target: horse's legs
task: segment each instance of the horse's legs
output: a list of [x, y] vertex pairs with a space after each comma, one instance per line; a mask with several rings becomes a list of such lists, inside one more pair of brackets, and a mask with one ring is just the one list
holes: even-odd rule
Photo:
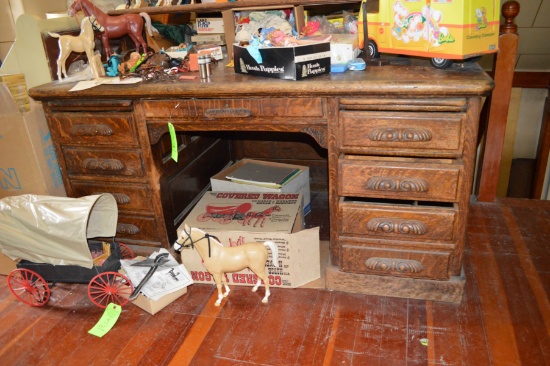
[[222, 278], [223, 274], [213, 274], [214, 279], [217, 287], [218, 293], [218, 298], [216, 302], [215, 301], [215, 306], [219, 306], [220, 305], [223, 298], [224, 297], [222, 293]]
[[230, 291], [230, 289], [227, 283], [226, 277], [225, 274], [222, 274], [221, 278], [223, 285], [225, 289], [225, 294], [224, 292], [223, 297], [227, 297]]
[[260, 285], [262, 280], [263, 280], [265, 288], [265, 295], [263, 299], [262, 298], [262, 303], [267, 303], [270, 295], [269, 285], [269, 281], [268, 277], [265, 272], [265, 265], [263, 269], [256, 272], [255, 272], [258, 277], [258, 280], [256, 284], [251, 291], [255, 292], [258, 288]]
[[104, 50], [106, 54], [106, 57], [107, 61], [108, 61], [111, 55], [111, 51], [108, 38], [105, 34], [106, 32], [106, 30], [102, 36], [102, 42]]

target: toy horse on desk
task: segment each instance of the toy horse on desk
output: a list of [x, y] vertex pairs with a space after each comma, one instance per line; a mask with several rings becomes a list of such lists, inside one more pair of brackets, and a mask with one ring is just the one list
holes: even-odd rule
[[[174, 248], [178, 253], [184, 248], [196, 248], [204, 263], [205, 268], [213, 275], [218, 289], [218, 298], [214, 305], [219, 306], [223, 298], [229, 294], [230, 290], [227, 284], [225, 272], [236, 272], [244, 269], [248, 267], [257, 275], [258, 281], [251, 291], [256, 292], [263, 280], [265, 289], [265, 295], [261, 302], [267, 303], [270, 295], [269, 284], [269, 280], [265, 270], [268, 254], [266, 246], [270, 248], [272, 253], [274, 265], [278, 267], [278, 249], [275, 243], [268, 241], [263, 243], [253, 242], [246, 243], [236, 247], [226, 247], [221, 244], [217, 238], [197, 228], [189, 228], [186, 224], [180, 237], [174, 244]], [[222, 283], [225, 288], [225, 293], [222, 293]]]
[[109, 43], [109, 39], [113, 39], [120, 38], [127, 35], [131, 38], [134, 43], [136, 48], [136, 52], [139, 52], [140, 46], [143, 50], [143, 53], [147, 53], [147, 44], [142, 35], [144, 24], [144, 18], [146, 28], [150, 36], [152, 36], [152, 28], [150, 16], [144, 12], [137, 14], [126, 14], [115, 16], [109, 16], [97, 7], [89, 0], [75, 0], [68, 10], [68, 15], [73, 16], [80, 10], [87, 16], [94, 15], [98, 22], [105, 30], [100, 31], [102, 43], [108, 60], [112, 54]]
[[79, 36], [63, 35], [49, 31], [49, 35], [54, 38], [58, 38], [58, 43], [60, 51], [57, 62], [57, 72], [58, 80], [61, 81], [63, 77], [67, 78], [66, 65], [66, 60], [72, 52], [80, 53], [85, 52], [89, 63], [92, 68], [95, 66], [92, 63], [95, 45], [94, 41], [93, 24], [96, 19], [92, 16], [83, 18], [81, 22], [81, 32]]

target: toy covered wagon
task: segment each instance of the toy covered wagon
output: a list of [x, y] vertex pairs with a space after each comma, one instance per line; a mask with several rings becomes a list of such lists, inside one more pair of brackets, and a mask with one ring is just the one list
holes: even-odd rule
[[43, 306], [49, 301], [51, 287], [57, 282], [88, 283], [88, 297], [97, 307], [105, 308], [110, 302], [122, 305], [126, 304], [133, 288], [130, 280], [119, 272], [121, 257], [134, 257], [128, 247], [115, 241], [118, 211], [115, 199], [111, 194], [101, 194], [78, 198], [26, 195], [7, 197], [0, 200], [0, 251], [12, 259], [18, 259], [17, 268], [8, 274], [8, 288], [21, 301], [32, 306]]

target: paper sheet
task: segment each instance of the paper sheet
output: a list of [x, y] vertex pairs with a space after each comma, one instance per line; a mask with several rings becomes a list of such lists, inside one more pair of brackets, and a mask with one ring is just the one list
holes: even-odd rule
[[80, 81], [72, 88], [68, 91], [78, 91], [88, 89], [95, 87], [99, 85], [108, 84], [114, 85], [121, 84], [119, 85], [132, 84], [137, 83], [142, 81], [142, 79], [137, 77], [121, 79], [118, 77], [108, 77], [103, 78], [88, 80]]
[[[169, 261], [157, 269], [149, 280], [141, 290], [142, 294], [151, 300], [156, 301], [162, 297], [188, 286], [193, 283], [191, 276], [185, 267], [177, 262], [173, 256], [169, 254]], [[121, 264], [128, 277], [136, 288], [149, 271], [150, 267], [132, 266], [133, 263], [140, 262], [140, 260], [121, 260]], [[149, 258], [154, 259], [158, 255], [162, 253], [169, 253], [166, 249], [162, 248], [158, 252], [154, 252]]]

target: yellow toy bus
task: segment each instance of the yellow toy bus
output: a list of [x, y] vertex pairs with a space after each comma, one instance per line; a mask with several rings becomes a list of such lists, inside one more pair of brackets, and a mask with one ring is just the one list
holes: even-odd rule
[[363, 28], [363, 9], [367, 1], [363, 0], [361, 10], [359, 14], [359, 47], [367, 52], [370, 58], [377, 58], [382, 53], [400, 54], [414, 56], [429, 57], [433, 66], [437, 68], [446, 68], [450, 66], [456, 61], [473, 60], [484, 54], [495, 53], [498, 48], [500, 0], [382, 0], [374, 1], [370, 0], [367, 9], [368, 41], [365, 46]]

